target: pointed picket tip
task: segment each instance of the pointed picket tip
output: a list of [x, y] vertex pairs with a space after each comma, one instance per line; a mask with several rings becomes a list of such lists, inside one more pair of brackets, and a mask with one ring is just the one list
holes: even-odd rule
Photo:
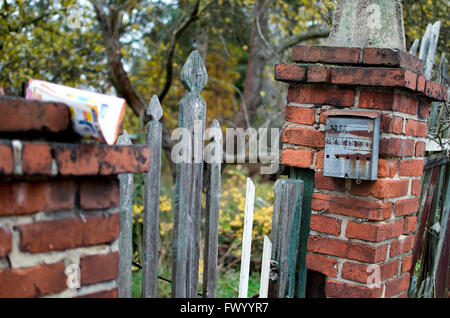
[[152, 120], [159, 121], [163, 115], [163, 111], [158, 97], [155, 95], [154, 95], [148, 107], [147, 106], [146, 114], [151, 117]]
[[221, 128], [219, 122], [218, 123], [217, 119], [214, 119], [211, 125], [212, 128], [219, 128], [219, 129]]
[[131, 139], [130, 138], [126, 130], [123, 130], [123, 134], [118, 137], [116, 144], [117, 145], [121, 146], [132, 145]]
[[416, 55], [417, 53], [417, 52], [419, 45], [419, 39], [416, 39], [412, 45], [409, 51], [410, 54], [412, 55]]
[[191, 53], [183, 67], [181, 73], [181, 80], [184, 85], [188, 91], [193, 92], [200, 92], [205, 86], [207, 82], [208, 78], [207, 70], [199, 52], [196, 50]]

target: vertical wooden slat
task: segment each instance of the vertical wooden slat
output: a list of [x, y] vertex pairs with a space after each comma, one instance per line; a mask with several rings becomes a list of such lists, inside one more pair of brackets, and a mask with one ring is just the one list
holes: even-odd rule
[[181, 80], [188, 91], [180, 102], [178, 127], [189, 132], [191, 136], [182, 136], [190, 139], [189, 148], [182, 151], [192, 152], [192, 156], [187, 156], [188, 161], [177, 164], [175, 192], [175, 209], [173, 251], [173, 273], [172, 296], [179, 298], [197, 296], [200, 246], [201, 205], [202, 193], [203, 171], [203, 138], [206, 114], [206, 104], [200, 93], [207, 81], [207, 73], [206, 68], [198, 52], [194, 50], [189, 57], [181, 72]]
[[[119, 250], [120, 255], [119, 262], [118, 294], [119, 298], [131, 298], [132, 292], [131, 293], [132, 275], [132, 262], [133, 252], [132, 241], [133, 225], [132, 221], [133, 215], [133, 174], [119, 174], [120, 190], [120, 223]], [[118, 139], [116, 145], [132, 145], [131, 141], [125, 129], [123, 133]]]
[[242, 242], [242, 249], [241, 262], [240, 273], [239, 294], [239, 298], [248, 298], [248, 292], [249, 272], [250, 268], [251, 246], [252, 240], [253, 218], [254, 207], [255, 197], [255, 186], [251, 179], [247, 178], [246, 194], [243, 235]]
[[269, 283], [270, 271], [271, 258], [272, 250], [272, 244], [270, 239], [266, 236], [264, 236], [263, 252], [262, 257], [261, 272], [260, 283], [259, 298], [267, 298], [268, 296]]
[[215, 298], [217, 286], [217, 270], [218, 248], [220, 198], [221, 184], [222, 138], [222, 134], [220, 126], [216, 119], [214, 120], [211, 127], [212, 136], [209, 137], [212, 139], [208, 147], [211, 152], [211, 156], [207, 168], [206, 201], [205, 228], [204, 264], [203, 273], [203, 298]]
[[159, 226], [161, 163], [162, 127], [160, 122], [163, 112], [157, 96], [154, 96], [147, 110], [147, 114], [151, 119], [146, 128], [146, 145], [150, 146], [150, 158], [149, 171], [145, 174], [144, 189], [144, 212], [143, 235], [143, 254], [142, 283], [142, 296], [145, 298], [157, 298], [158, 266]]
[[412, 259], [412, 265], [410, 270], [410, 274], [413, 275], [414, 273], [415, 265], [417, 262], [422, 244], [422, 240], [428, 219], [432, 202], [434, 195], [436, 187], [437, 180], [439, 169], [439, 165], [433, 168], [429, 185], [428, 184], [427, 195], [422, 212], [422, 213], [418, 230], [416, 233], [416, 237], [414, 247]]
[[274, 295], [278, 298], [290, 298], [294, 297], [295, 291], [295, 276], [298, 252], [299, 248], [299, 235], [302, 213], [301, 213], [303, 198], [303, 181], [291, 179], [280, 179], [275, 183], [274, 202], [273, 220], [272, 227], [272, 260], [277, 263], [278, 277], [275, 287], [276, 291]]
[[315, 184], [314, 171], [310, 169], [291, 168], [290, 174], [290, 178], [304, 181], [304, 189], [302, 205], [302, 210], [299, 240], [299, 248], [297, 262], [297, 271], [298, 275], [297, 288], [296, 287], [297, 293], [296, 297], [300, 298], [304, 298], [306, 294], [306, 285], [307, 273], [306, 264], [307, 244], [310, 228], [311, 202]]
[[447, 164], [446, 179], [445, 177], [446, 183], [443, 193], [442, 202], [442, 210], [440, 224], [441, 228], [439, 232], [439, 238], [434, 259], [432, 272], [432, 276], [434, 284], [434, 297], [445, 297], [444, 291], [447, 283], [445, 278], [448, 270], [448, 249], [443, 248], [445, 245], [446, 239], [448, 245], [449, 228], [448, 228], [450, 208], [450, 165]]

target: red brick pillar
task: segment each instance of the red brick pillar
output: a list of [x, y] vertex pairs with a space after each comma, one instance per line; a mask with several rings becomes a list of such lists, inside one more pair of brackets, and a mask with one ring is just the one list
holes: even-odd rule
[[[118, 241], [120, 229], [118, 173], [144, 172], [148, 170], [150, 148], [143, 146], [111, 146], [79, 143], [70, 128], [70, 117], [68, 109], [65, 105], [0, 97], [0, 297], [37, 297], [44, 296], [67, 297], [117, 297], [118, 262], [119, 258]], [[68, 279], [76, 271], [81, 275], [80, 288], [69, 288]]]
[[[313, 169], [315, 173], [315, 188], [313, 197], [307, 260], [307, 268], [326, 275], [325, 291], [327, 297], [405, 297], [410, 281], [411, 254], [414, 243], [426, 138], [430, 102], [447, 100], [447, 88], [426, 80], [422, 74], [423, 65], [421, 60], [409, 54], [389, 49], [298, 46], [293, 49], [293, 65], [276, 65], [275, 78], [289, 84], [285, 118], [287, 123], [283, 135], [282, 165]], [[355, 180], [323, 176], [326, 119], [324, 113], [329, 109], [350, 110], [371, 110], [381, 113], [381, 130], [377, 181], [363, 181], [359, 185]], [[369, 276], [374, 273], [373, 264], [379, 265], [381, 283], [377, 286], [368, 286], [367, 281]]]

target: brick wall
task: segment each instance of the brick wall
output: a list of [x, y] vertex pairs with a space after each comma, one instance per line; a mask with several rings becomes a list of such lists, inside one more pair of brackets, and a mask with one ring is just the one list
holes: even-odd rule
[[[17, 98], [0, 98], [0, 186], [0, 297], [117, 297], [117, 283], [119, 258], [118, 243], [120, 228], [118, 173], [148, 172], [149, 148], [144, 146], [111, 146], [80, 143], [76, 136], [71, 130], [68, 108], [61, 104], [27, 101]], [[68, 282], [73, 267], [79, 269], [81, 288], [69, 288]]]
[[[410, 278], [411, 255], [414, 243], [420, 192], [427, 131], [427, 121], [431, 101], [447, 99], [447, 88], [424, 79], [422, 61], [407, 53], [386, 49], [370, 49], [305, 46], [298, 46], [293, 49], [293, 64], [276, 66], [274, 78], [289, 84], [285, 118], [287, 123], [283, 133], [282, 165], [312, 169], [315, 173], [315, 188], [312, 200], [312, 210], [308, 243], [307, 268], [326, 275], [325, 292], [327, 297], [406, 297]], [[327, 177], [323, 176], [326, 112], [331, 109], [354, 110], [374, 110], [381, 113], [381, 128], [378, 177], [377, 181], [363, 181], [358, 185], [355, 180]], [[367, 279], [373, 271], [369, 265], [379, 265], [381, 283], [376, 287], [368, 286]]]

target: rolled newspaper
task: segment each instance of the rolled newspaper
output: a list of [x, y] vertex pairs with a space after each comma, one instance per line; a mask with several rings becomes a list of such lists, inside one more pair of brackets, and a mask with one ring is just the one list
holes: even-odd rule
[[26, 99], [36, 99], [44, 101], [49, 101], [65, 103], [69, 107], [74, 130], [84, 138], [93, 140], [111, 145], [116, 142], [125, 111], [125, 100], [121, 98], [95, 93], [34, 79], [30, 79], [26, 91]]

